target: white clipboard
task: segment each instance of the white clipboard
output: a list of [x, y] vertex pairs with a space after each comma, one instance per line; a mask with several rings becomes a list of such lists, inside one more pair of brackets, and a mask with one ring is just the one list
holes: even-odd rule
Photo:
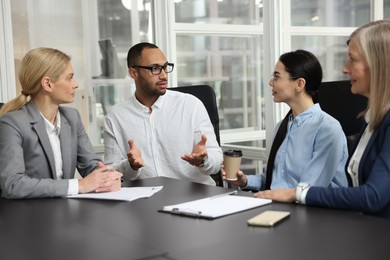
[[164, 212], [180, 215], [199, 218], [212, 219], [232, 214], [257, 207], [263, 206], [271, 203], [273, 200], [249, 197], [234, 195], [232, 194], [237, 194], [237, 191], [233, 191], [231, 192], [189, 202], [173, 205], [165, 206], [159, 211]]

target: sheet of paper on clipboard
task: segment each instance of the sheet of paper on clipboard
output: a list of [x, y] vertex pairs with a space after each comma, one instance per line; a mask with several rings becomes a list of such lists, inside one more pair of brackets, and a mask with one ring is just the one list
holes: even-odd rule
[[230, 194], [238, 192], [230, 192], [228, 193], [214, 196], [202, 199], [192, 201], [184, 203], [174, 205], [164, 206], [161, 211], [179, 215], [209, 219], [213, 219], [235, 213], [261, 206], [266, 205], [273, 201], [266, 199], [262, 199], [251, 197], [232, 195]]

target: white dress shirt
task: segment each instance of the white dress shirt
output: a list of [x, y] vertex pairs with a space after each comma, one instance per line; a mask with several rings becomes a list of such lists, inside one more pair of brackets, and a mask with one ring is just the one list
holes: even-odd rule
[[349, 164], [347, 168], [348, 173], [350, 176], [352, 181], [352, 185], [355, 187], [359, 186], [358, 175], [359, 166], [359, 162], [360, 162], [364, 151], [374, 131], [370, 131], [368, 123], [369, 121], [369, 110], [365, 115], [365, 120], [367, 123], [367, 125], [351, 158], [349, 162]]
[[[208, 175], [216, 173], [221, 169], [222, 151], [217, 142], [212, 124], [203, 103], [197, 98], [189, 94], [167, 90], [166, 94], [159, 97], [152, 107], [152, 112], [137, 100], [135, 95], [129, 100], [113, 107], [106, 117], [104, 127], [105, 163], [110, 164], [119, 171], [124, 173], [124, 179], [138, 179], [162, 176], [188, 180], [206, 184], [215, 185], [214, 180]], [[208, 155], [203, 167], [196, 167], [181, 159], [182, 155], [192, 152], [194, 145], [200, 141], [201, 133], [207, 136], [206, 148]], [[128, 142], [132, 138], [135, 144], [141, 150], [144, 166], [138, 171], [134, 171], [130, 166], [127, 155], [129, 148]]]
[[[61, 128], [61, 119], [59, 111], [58, 110], [56, 117], [55, 125], [54, 125], [41, 114], [45, 121], [46, 131], [48, 135], [52, 149], [54, 157], [55, 162], [56, 176], [59, 179], [63, 178], [63, 172], [62, 168], [63, 164], [62, 158], [61, 145], [59, 137]], [[71, 195], [78, 194], [78, 180], [76, 179], [70, 179], [69, 182], [68, 191], [68, 195]]]

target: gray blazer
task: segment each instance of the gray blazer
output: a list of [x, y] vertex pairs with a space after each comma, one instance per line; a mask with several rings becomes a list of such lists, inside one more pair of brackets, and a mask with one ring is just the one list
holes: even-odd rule
[[44, 120], [34, 103], [31, 101], [19, 110], [7, 113], [0, 118], [0, 178], [1, 196], [5, 198], [30, 198], [63, 196], [67, 194], [69, 179], [74, 178], [75, 170], [77, 168], [81, 176], [86, 176], [95, 169], [100, 160], [96, 154], [82, 124], [79, 113], [76, 109], [67, 107], [60, 107], [61, 123], [60, 139], [63, 165], [63, 179], [57, 179], [55, 168], [55, 163], [52, 148], [46, 130]]

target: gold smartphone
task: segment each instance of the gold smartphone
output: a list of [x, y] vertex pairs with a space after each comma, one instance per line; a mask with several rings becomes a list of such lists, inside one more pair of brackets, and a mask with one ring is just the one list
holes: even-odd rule
[[273, 226], [278, 223], [282, 220], [286, 218], [290, 215], [290, 212], [282, 211], [272, 211], [268, 210], [270, 211], [265, 211], [252, 218], [251, 217], [248, 221], [248, 225], [255, 226], [269, 226], [267, 227]]

